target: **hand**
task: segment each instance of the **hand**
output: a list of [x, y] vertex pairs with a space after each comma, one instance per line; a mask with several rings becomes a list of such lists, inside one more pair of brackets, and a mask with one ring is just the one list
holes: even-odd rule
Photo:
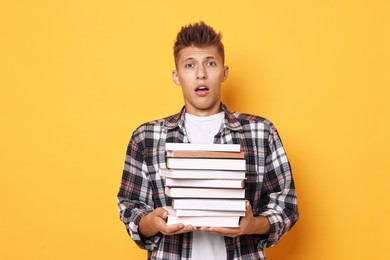
[[165, 235], [172, 235], [189, 232], [195, 230], [194, 226], [188, 225], [186, 226], [180, 223], [178, 224], [167, 225], [166, 220], [168, 216], [168, 212], [162, 208], [157, 208], [145, 216], [141, 218], [139, 225], [139, 231], [144, 238], [148, 238], [153, 236], [160, 232]]
[[254, 217], [253, 214], [252, 208], [249, 202], [247, 200], [246, 207], [246, 215], [241, 220], [238, 228], [211, 227], [201, 227], [200, 230], [219, 235], [223, 236], [232, 237], [236, 237], [247, 234], [247, 235], [252, 234], [268, 234], [270, 231], [270, 224], [267, 218], [263, 216], [258, 216]]

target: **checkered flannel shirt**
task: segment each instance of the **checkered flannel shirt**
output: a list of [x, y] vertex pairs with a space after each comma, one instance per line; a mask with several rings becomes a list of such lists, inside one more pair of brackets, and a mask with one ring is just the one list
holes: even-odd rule
[[[225, 241], [228, 259], [265, 259], [264, 248], [270, 247], [279, 242], [281, 238], [298, 220], [298, 211], [296, 193], [289, 162], [277, 131], [271, 122], [266, 119], [257, 116], [229, 111], [221, 104], [225, 117], [220, 129], [214, 139], [214, 143], [223, 144], [239, 144], [244, 152], [247, 165], [246, 180], [246, 198], [252, 206], [254, 216], [262, 215], [268, 218], [271, 225], [271, 232], [267, 235], [244, 235], [234, 238], [225, 237]], [[141, 218], [158, 207], [171, 206], [171, 199], [164, 194], [164, 179], [159, 176], [158, 168], [166, 168], [165, 143], [189, 143], [184, 126], [185, 108], [181, 112], [166, 118], [150, 122], [142, 125], [135, 130], [128, 145], [122, 179], [118, 196], [118, 202], [120, 217], [131, 237], [139, 247], [148, 250], [148, 259], [191, 259], [192, 239], [192, 232], [178, 235], [166, 236], [160, 233], [150, 238], [142, 238], [138, 230], [139, 223]]]

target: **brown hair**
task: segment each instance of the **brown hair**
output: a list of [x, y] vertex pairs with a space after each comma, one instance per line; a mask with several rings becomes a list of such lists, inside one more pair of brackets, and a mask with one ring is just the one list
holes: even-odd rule
[[174, 44], [174, 54], [175, 64], [177, 65], [180, 50], [187, 47], [205, 47], [216, 46], [219, 54], [224, 62], [224, 46], [221, 40], [222, 36], [221, 33], [216, 33], [214, 29], [206, 24], [202, 21], [197, 23], [190, 24], [182, 27], [177, 35], [176, 40]]

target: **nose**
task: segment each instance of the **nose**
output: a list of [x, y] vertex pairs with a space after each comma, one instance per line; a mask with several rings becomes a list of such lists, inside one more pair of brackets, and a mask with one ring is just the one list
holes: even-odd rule
[[197, 79], [203, 79], [201, 80], [207, 79], [207, 75], [206, 68], [203, 66], [199, 66], [196, 73], [197, 73], [196, 76]]

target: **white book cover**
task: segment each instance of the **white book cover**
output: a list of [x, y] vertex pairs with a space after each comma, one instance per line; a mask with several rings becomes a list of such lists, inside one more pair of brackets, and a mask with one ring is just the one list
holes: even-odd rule
[[184, 179], [166, 178], [166, 186], [173, 187], [194, 187], [215, 188], [243, 188], [244, 186], [244, 180], [228, 180], [220, 179], [222, 180], [206, 179]]
[[239, 171], [217, 170], [203, 170], [181, 169], [172, 169], [160, 168], [159, 171], [159, 175], [163, 177], [169, 178], [184, 179], [244, 179], [245, 177], [245, 171]]
[[167, 225], [182, 223], [185, 225], [191, 225], [197, 227], [239, 227], [239, 223], [240, 217], [225, 217], [221, 216], [217, 217], [178, 217], [170, 215], [168, 215]]
[[242, 199], [186, 199], [172, 199], [172, 207], [175, 209], [182, 209], [205, 210], [212, 210], [233, 211], [246, 211], [246, 200]]
[[196, 210], [176, 209], [176, 210], [169, 206], [163, 208], [168, 211], [168, 215], [178, 216], [176, 217], [191, 216], [234, 216], [238, 217], [245, 216], [246, 212], [244, 211], [225, 211], [205, 210]]
[[238, 189], [208, 188], [189, 188], [169, 187], [165, 187], [165, 194], [171, 197], [176, 198], [221, 198], [226, 199], [230, 198], [237, 199], [245, 199], [245, 189]]
[[219, 159], [189, 158], [167, 158], [167, 167], [171, 169], [194, 169], [217, 170], [231, 170], [244, 171], [246, 168], [246, 163], [245, 159]]
[[231, 152], [211, 151], [189, 151], [175, 150], [171, 151], [167, 150], [166, 152], [166, 156], [168, 157], [185, 158], [221, 158], [240, 159], [244, 159], [245, 157], [245, 153], [243, 152]]
[[216, 151], [235, 152], [240, 152], [241, 148], [239, 144], [203, 144], [183, 143], [166, 143], [166, 150], [173, 150], [194, 151]]

